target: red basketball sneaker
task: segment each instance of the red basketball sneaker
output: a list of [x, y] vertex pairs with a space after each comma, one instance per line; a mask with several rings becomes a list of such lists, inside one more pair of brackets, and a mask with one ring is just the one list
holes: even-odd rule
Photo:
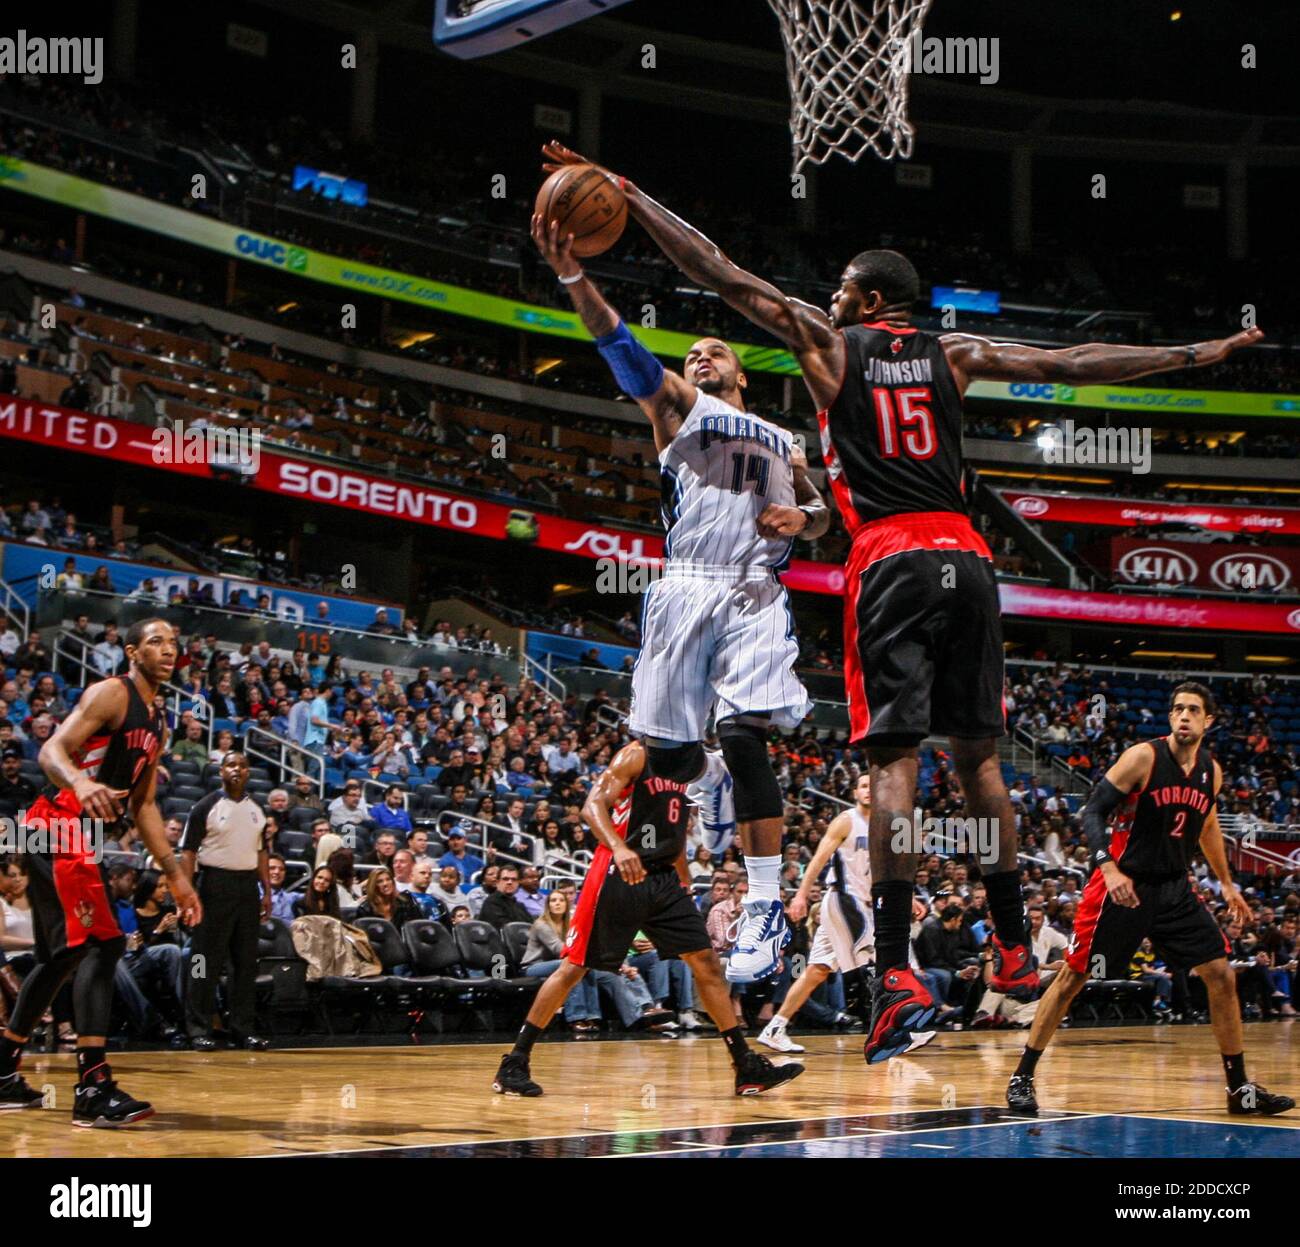
[[936, 1014], [937, 1010], [932, 997], [910, 968], [892, 968], [875, 980], [869, 1036], [864, 1045], [864, 1056], [868, 1064], [879, 1063], [907, 1051], [912, 1045], [914, 1032], [922, 1030]]
[[1040, 982], [1035, 960], [1027, 945], [1005, 946], [995, 935], [992, 940], [993, 952], [992, 974], [989, 985], [993, 990], [1019, 1000], [1028, 1000]]

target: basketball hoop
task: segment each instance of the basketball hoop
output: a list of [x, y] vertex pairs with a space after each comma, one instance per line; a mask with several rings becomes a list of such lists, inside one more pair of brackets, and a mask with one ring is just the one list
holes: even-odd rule
[[792, 102], [791, 126], [796, 172], [806, 163], [822, 164], [835, 152], [855, 163], [868, 149], [884, 160], [912, 155], [913, 130], [907, 119], [908, 89], [912, 37], [919, 32], [932, 0], [768, 0], [779, 19], [786, 50], [786, 62]]

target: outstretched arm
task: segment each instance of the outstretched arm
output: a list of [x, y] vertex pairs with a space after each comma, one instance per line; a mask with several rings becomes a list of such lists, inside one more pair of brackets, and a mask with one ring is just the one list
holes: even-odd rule
[[[836, 389], [842, 362], [842, 340], [825, 311], [786, 295], [776, 287], [737, 266], [707, 237], [651, 198], [626, 178], [619, 178], [630, 212], [643, 226], [663, 252], [692, 281], [715, 292], [733, 308], [781, 340], [798, 357], [811, 386], [816, 378]], [[554, 141], [542, 149], [551, 163], [543, 167], [557, 168], [567, 164], [587, 163], [583, 157]]]
[[662, 452], [671, 442], [696, 400], [696, 389], [677, 374], [662, 367], [652, 354], [633, 338], [617, 313], [585, 274], [572, 252], [573, 234], [561, 238], [557, 221], [544, 222], [540, 214], [533, 214], [531, 228], [534, 242], [565, 288], [586, 329], [591, 333], [620, 385], [640, 406], [652, 423], [657, 451]]
[[1256, 327], [1225, 338], [1183, 346], [1141, 347], [1093, 343], [1057, 350], [1046, 350], [1009, 343], [998, 343], [970, 334], [946, 334], [940, 338], [950, 365], [962, 391], [971, 380], [1066, 382], [1074, 384], [1120, 382], [1159, 372], [1218, 363], [1237, 350], [1256, 344], [1265, 335]]

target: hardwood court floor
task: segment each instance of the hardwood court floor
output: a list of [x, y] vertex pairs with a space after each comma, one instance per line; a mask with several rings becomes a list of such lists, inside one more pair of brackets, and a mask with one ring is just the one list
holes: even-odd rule
[[[69, 1124], [73, 1058], [37, 1056], [26, 1059], [23, 1071], [32, 1086], [53, 1088], [55, 1108], [0, 1114], [0, 1156], [264, 1156], [371, 1152], [402, 1148], [410, 1155], [514, 1155], [751, 1154], [749, 1150], [816, 1138], [821, 1149], [798, 1154], [845, 1154], [848, 1140], [878, 1142], [903, 1130], [960, 1132], [960, 1154], [997, 1154], [994, 1139], [1016, 1134], [1018, 1155], [1048, 1150], [1041, 1126], [1007, 1122], [1003, 1094], [1025, 1036], [1017, 1032], [943, 1034], [917, 1054], [869, 1070], [862, 1061], [860, 1035], [805, 1037], [807, 1072], [790, 1086], [761, 1097], [737, 1099], [722, 1044], [710, 1034], [673, 1040], [545, 1042], [536, 1049], [532, 1071], [547, 1093], [532, 1101], [494, 1095], [489, 1084], [505, 1043], [283, 1050], [262, 1054], [118, 1053], [112, 1064], [129, 1092], [154, 1101], [155, 1118], [118, 1131], [75, 1130]], [[1044, 1121], [1096, 1126], [1086, 1147], [1060, 1146], [1053, 1154], [1126, 1155], [1097, 1115], [1139, 1123], [1127, 1154], [1218, 1155], [1224, 1138], [1245, 1149], [1267, 1137], [1289, 1154], [1300, 1145], [1300, 1111], [1259, 1124], [1225, 1115], [1221, 1068], [1209, 1026], [1064, 1030], [1039, 1066], [1038, 1085]], [[1246, 1027], [1248, 1071], [1267, 1087], [1295, 1095], [1300, 1087], [1300, 1030], [1293, 1022]], [[1163, 1151], [1155, 1122], [1199, 1123], [1189, 1151]], [[910, 1154], [939, 1156], [956, 1145], [909, 1141]]]

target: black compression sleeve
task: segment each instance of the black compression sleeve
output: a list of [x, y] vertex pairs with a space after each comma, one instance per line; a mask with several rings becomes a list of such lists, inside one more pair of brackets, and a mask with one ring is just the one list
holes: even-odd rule
[[1104, 777], [1092, 790], [1081, 816], [1081, 820], [1088, 844], [1090, 864], [1095, 867], [1111, 859], [1108, 848], [1107, 824], [1110, 816], [1125, 800], [1127, 796]]

